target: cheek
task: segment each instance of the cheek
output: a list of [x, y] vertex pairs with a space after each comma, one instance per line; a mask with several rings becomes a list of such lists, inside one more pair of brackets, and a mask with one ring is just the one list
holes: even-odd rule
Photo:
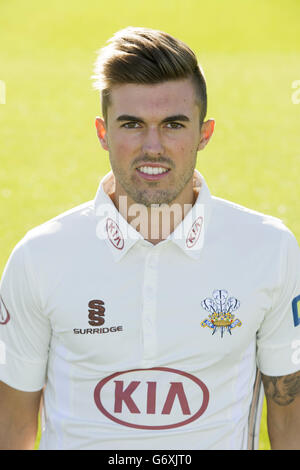
[[110, 141], [109, 149], [112, 154], [114, 158], [118, 159], [120, 158], [125, 159], [126, 157], [130, 158], [130, 157], [134, 156], [137, 151], [138, 147], [138, 142], [137, 144], [136, 139], [127, 139], [121, 136], [118, 136], [118, 138], [114, 137]]
[[198, 143], [198, 137], [194, 130], [188, 130], [184, 132], [177, 135], [175, 134], [171, 140], [171, 138], [166, 142], [166, 146], [170, 148], [175, 154], [179, 154], [189, 156], [193, 154], [197, 151]]
[[187, 159], [189, 160], [194, 158], [197, 153], [198, 144], [197, 143], [191, 144], [191, 140], [186, 142], [182, 142], [178, 143], [174, 149], [174, 155], [176, 155], [177, 159], [182, 162]]
[[121, 142], [115, 141], [113, 141], [112, 145], [110, 145], [109, 149], [114, 159], [116, 159], [124, 161], [125, 158], [130, 156], [132, 149], [130, 145], [128, 145], [128, 143], [120, 141]]

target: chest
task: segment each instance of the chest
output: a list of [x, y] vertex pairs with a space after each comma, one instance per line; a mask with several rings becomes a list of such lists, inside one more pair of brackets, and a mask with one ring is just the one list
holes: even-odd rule
[[75, 267], [57, 283], [48, 301], [48, 313], [52, 326], [54, 338], [61, 343], [68, 352], [70, 361], [87, 361], [92, 364], [112, 370], [170, 364], [177, 364], [192, 369], [196, 364], [209, 365], [226, 361], [233, 364], [237, 358], [254, 339], [264, 316], [271, 307], [272, 285], [266, 271], [267, 264], [255, 262], [251, 257], [247, 259], [223, 257], [222, 262], [217, 258], [204, 253], [202, 259], [198, 261], [154, 254], [150, 256], [130, 257], [125, 262], [104, 265], [87, 260], [85, 266]]

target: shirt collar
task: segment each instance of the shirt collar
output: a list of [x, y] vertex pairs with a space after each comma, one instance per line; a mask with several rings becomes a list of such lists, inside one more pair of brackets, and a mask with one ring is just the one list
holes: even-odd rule
[[170, 234], [169, 238], [176, 244], [190, 257], [196, 259], [200, 257], [202, 249], [203, 248], [212, 208], [212, 197], [203, 176], [195, 168], [194, 173], [193, 186], [194, 190], [198, 195], [194, 204], [188, 212], [180, 224], [175, 228], [174, 232]]
[[[111, 171], [103, 177], [99, 185], [94, 202], [95, 213], [97, 220], [97, 224], [96, 233], [98, 238], [105, 240], [113, 255], [115, 261], [119, 261], [128, 251], [138, 241], [146, 246], [154, 246], [149, 242], [127, 222], [116, 208], [109, 195], [113, 191], [114, 183], [114, 176], [112, 171]], [[212, 198], [203, 176], [195, 168], [193, 183], [194, 190], [198, 195], [194, 204], [187, 213], [182, 221], [169, 236], [167, 239], [159, 243], [160, 244], [171, 242], [175, 244], [187, 255], [191, 258], [197, 259], [201, 254], [210, 218], [212, 205]]]

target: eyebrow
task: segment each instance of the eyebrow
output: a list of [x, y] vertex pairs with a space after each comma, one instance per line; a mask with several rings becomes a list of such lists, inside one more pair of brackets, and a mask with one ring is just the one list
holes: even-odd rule
[[[178, 115], [169, 116], [165, 118], [161, 121], [161, 123], [165, 123], [172, 122], [176, 121], [189, 122], [190, 120], [187, 116], [182, 114], [178, 114]], [[136, 122], [145, 123], [145, 121], [141, 118], [136, 116], [124, 114], [119, 116], [116, 120], [120, 122], [127, 121], [132, 121]]]

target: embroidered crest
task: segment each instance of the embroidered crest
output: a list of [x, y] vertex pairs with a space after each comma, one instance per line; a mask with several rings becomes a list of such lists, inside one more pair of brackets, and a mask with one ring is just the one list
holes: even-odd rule
[[232, 312], [238, 309], [240, 305], [240, 301], [233, 297], [228, 298], [228, 292], [225, 290], [214, 290], [212, 296], [214, 298], [206, 298], [201, 302], [201, 306], [210, 313], [206, 319], [200, 323], [203, 328], [207, 327], [213, 330], [212, 334], [219, 330], [222, 338], [226, 330], [231, 336], [231, 330], [237, 326], [239, 327], [242, 325], [241, 321], [232, 314]]

